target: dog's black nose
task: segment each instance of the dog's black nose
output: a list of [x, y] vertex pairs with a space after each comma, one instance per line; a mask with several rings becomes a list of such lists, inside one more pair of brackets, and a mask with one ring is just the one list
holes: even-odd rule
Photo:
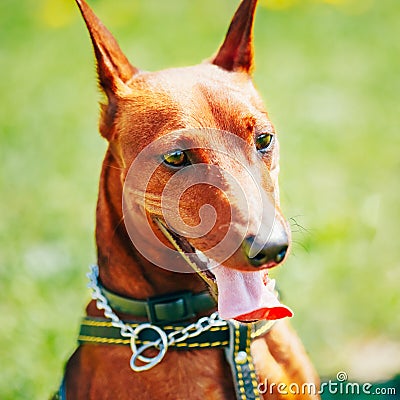
[[242, 247], [245, 255], [249, 261], [251, 265], [255, 267], [259, 267], [265, 265], [271, 267], [276, 265], [282, 262], [286, 255], [289, 246], [286, 234], [284, 237], [278, 238], [281, 240], [276, 240], [268, 241], [263, 247], [256, 243], [256, 236], [251, 236], [247, 237], [243, 242]]

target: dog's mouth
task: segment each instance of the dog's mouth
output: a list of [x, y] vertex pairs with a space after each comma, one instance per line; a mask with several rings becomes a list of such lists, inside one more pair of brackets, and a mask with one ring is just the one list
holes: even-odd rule
[[209, 258], [201, 251], [192, 246], [186, 238], [169, 229], [164, 222], [157, 218], [154, 220], [164, 235], [186, 261], [193, 270], [205, 281], [210, 292], [217, 302], [219, 315], [224, 319], [233, 319], [243, 322], [251, 322], [259, 320], [274, 320], [292, 316], [293, 312], [286, 306], [280, 303], [275, 287], [275, 280], [269, 278], [267, 269], [250, 272], [245, 272], [226, 267]]

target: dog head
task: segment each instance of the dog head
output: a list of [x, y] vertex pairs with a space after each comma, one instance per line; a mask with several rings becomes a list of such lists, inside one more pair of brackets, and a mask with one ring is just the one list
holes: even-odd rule
[[[279, 206], [278, 181], [279, 146], [275, 130], [252, 83], [253, 55], [252, 29], [257, 0], [243, 0], [234, 16], [223, 44], [215, 56], [199, 65], [152, 72], [142, 71], [131, 65], [112, 36], [83, 0], [76, 0], [87, 25], [95, 51], [100, 85], [107, 97], [107, 103], [102, 106], [100, 132], [109, 141], [109, 149], [121, 168], [121, 180], [124, 186], [124, 215], [126, 225], [136, 248], [154, 263], [164, 268], [175, 269], [168, 265], [168, 252], [177, 250], [208, 284], [214, 293], [218, 291], [221, 317], [247, 320], [267, 317], [271, 319], [291, 315], [290, 310], [280, 305], [272, 294], [273, 288], [265, 273], [266, 269], [280, 264], [287, 256], [291, 234]], [[238, 292], [244, 297], [237, 308], [232, 306], [232, 294]]]

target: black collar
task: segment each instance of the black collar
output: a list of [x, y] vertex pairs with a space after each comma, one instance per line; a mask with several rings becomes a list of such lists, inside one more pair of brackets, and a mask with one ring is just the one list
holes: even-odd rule
[[152, 297], [145, 300], [139, 300], [125, 297], [112, 292], [104, 287], [99, 285], [104, 296], [106, 297], [111, 308], [115, 311], [135, 317], [146, 317], [149, 322], [159, 325], [188, 320], [212, 310], [216, 307], [216, 303], [209, 292], [202, 292], [197, 294], [187, 291], [183, 291], [165, 295]]

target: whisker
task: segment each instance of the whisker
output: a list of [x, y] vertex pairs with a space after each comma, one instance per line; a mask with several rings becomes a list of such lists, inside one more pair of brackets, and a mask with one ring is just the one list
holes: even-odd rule
[[[292, 243], [293, 243], [299, 246], [300, 247], [308, 254], [310, 253], [310, 251], [308, 247], [304, 245], [301, 241], [293, 240], [292, 239]], [[294, 254], [293, 252], [292, 254]]]
[[292, 230], [292, 232], [305, 232], [309, 234], [310, 234], [310, 230], [309, 230], [297, 222], [296, 218], [301, 217], [303, 216], [301, 215], [296, 215], [298, 216], [290, 217], [289, 219], [291, 227], [292, 226], [298, 228], [298, 230]]

